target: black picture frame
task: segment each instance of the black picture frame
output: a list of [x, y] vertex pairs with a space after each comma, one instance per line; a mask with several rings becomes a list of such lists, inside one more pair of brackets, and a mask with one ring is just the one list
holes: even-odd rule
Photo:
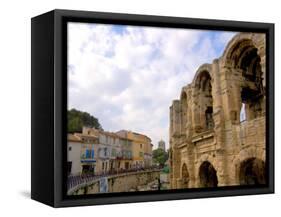
[[[32, 84], [31, 88], [32, 96], [31, 112], [32, 116], [31, 171], [31, 198], [54, 207], [60, 207], [123, 203], [155, 201], [183, 199], [231, 196], [274, 193], [274, 23], [263, 23], [217, 20], [185, 18], [175, 17], [140, 15], [81, 11], [63, 10], [54, 10], [33, 18], [31, 22], [31, 74]], [[149, 192], [131, 192], [112, 194], [89, 195], [76, 197], [66, 196], [65, 184], [66, 174], [66, 153], [67, 133], [66, 129], [67, 109], [67, 73], [66, 54], [67, 50], [66, 25], [68, 21], [134, 25], [141, 26], [149, 26], [200, 29], [266, 33], [266, 51], [267, 89], [266, 138], [267, 148], [266, 152], [268, 177], [268, 185], [261, 187], [237, 187], [232, 186], [213, 189], [192, 189]]]

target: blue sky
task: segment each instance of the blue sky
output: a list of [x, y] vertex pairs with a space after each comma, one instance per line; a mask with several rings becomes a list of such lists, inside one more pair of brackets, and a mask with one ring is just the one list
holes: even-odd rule
[[179, 98], [182, 86], [190, 83], [198, 67], [205, 63], [211, 63], [213, 59], [220, 57], [226, 45], [235, 33], [231, 32], [207, 31], [149, 27], [138, 27], [117, 25], [74, 23], [68, 23], [68, 105], [69, 109], [74, 108], [88, 112], [98, 118], [104, 129], [108, 131], [117, 131], [121, 129], [131, 130], [148, 135], [156, 147], [159, 140], [163, 138], [168, 146], [169, 134], [169, 107], [173, 99]]

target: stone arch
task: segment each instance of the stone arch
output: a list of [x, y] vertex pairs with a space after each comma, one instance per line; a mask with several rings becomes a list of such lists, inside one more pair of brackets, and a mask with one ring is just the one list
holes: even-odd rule
[[209, 64], [205, 64], [200, 67], [199, 68], [196, 73], [193, 81], [194, 95], [194, 104], [193, 111], [194, 127], [195, 131], [199, 133], [205, 130], [209, 130], [214, 128], [213, 111], [213, 103], [212, 88], [211, 65]]
[[241, 167], [243, 164], [243, 162], [245, 162], [250, 159], [258, 159], [265, 163], [266, 159], [266, 156], [265, 149], [260, 147], [253, 147], [245, 149], [244, 149], [240, 151], [233, 161], [231, 171], [235, 171], [235, 177], [232, 178], [234, 178], [233, 183], [239, 185], [240, 183], [240, 175]]
[[232, 119], [238, 122], [238, 116], [240, 113], [240, 121], [245, 120], [250, 120], [258, 117], [264, 115], [265, 109], [265, 51], [264, 53], [265, 45], [265, 39], [262, 34], [240, 33], [234, 37], [228, 44], [221, 59], [223, 68], [225, 68], [228, 73], [229, 71], [230, 80], [232, 80], [232, 94], [234, 99], [238, 99], [235, 103], [232, 113], [235, 114]]
[[211, 73], [212, 69], [211, 64], [206, 63], [206, 64], [201, 65], [197, 70], [195, 74], [192, 82], [193, 86], [196, 85], [196, 81], [197, 81], [199, 76], [202, 72], [206, 71], [210, 73], [210, 77], [211, 75]]
[[206, 153], [202, 155], [201, 155], [199, 159], [197, 161], [197, 165], [199, 165], [198, 168], [199, 170], [199, 166], [205, 161], [207, 161], [211, 163], [215, 168], [219, 169], [219, 164], [218, 166], [217, 162], [211, 153]]
[[199, 187], [201, 187], [200, 178], [200, 167], [204, 162], [208, 162], [213, 166], [216, 171], [217, 178], [218, 182], [218, 185], [220, 185], [224, 182], [222, 178], [223, 172], [222, 164], [217, 161], [215, 157], [211, 154], [211, 153], [207, 154], [208, 153], [201, 155], [199, 159], [197, 160], [196, 164], [195, 171], [198, 171], [195, 178], [196, 180], [196, 185]]
[[200, 165], [199, 170], [199, 186], [202, 187], [217, 187], [218, 185], [218, 181], [217, 172], [213, 165], [208, 161], [205, 161]]
[[183, 163], [183, 164], [181, 168], [181, 174], [182, 184], [182, 188], [188, 188], [189, 186], [189, 181], [190, 179], [188, 169], [186, 163]]
[[242, 185], [255, 185], [266, 184], [265, 165], [264, 161], [260, 160], [262, 159], [254, 158], [249, 158], [241, 162], [240, 166], [239, 175], [239, 184]]
[[180, 99], [181, 101], [186, 100], [187, 100], [187, 93], [185, 89], [183, 88], [181, 92]]
[[231, 65], [231, 55], [232, 57], [234, 50], [240, 45], [238, 44], [244, 43], [244, 45], [253, 46], [257, 48], [258, 55], [263, 56], [264, 56], [265, 50], [265, 37], [263, 34], [247, 33], [239, 33], [232, 38], [227, 45], [221, 58], [222, 66], [225, 67], [230, 67]]

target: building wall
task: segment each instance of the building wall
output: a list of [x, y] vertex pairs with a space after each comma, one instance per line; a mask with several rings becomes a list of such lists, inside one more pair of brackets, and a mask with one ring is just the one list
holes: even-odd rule
[[127, 138], [133, 141], [132, 147], [133, 161], [133, 167], [146, 167], [151, 166], [152, 162], [152, 152], [151, 139], [148, 137], [144, 135], [128, 131], [127, 134]]
[[82, 168], [80, 160], [81, 150], [81, 143], [79, 142], [68, 142], [67, 147], [68, 151], [67, 152], [67, 161], [70, 162], [71, 162], [71, 170], [70, 175], [76, 175], [81, 174]]
[[80, 133], [75, 133], [74, 135], [75, 137], [80, 139], [81, 141], [80, 161], [81, 165], [81, 172], [79, 172], [83, 174], [88, 173], [95, 174], [99, 172], [98, 168], [96, 164], [98, 157], [99, 144], [98, 143], [98, 137], [95, 135], [88, 133], [84, 132], [84, 128], [82, 134]]
[[124, 138], [120, 138], [121, 148], [121, 153], [120, 161], [119, 160], [118, 164], [120, 163], [120, 167], [117, 169], [125, 170], [123, 169], [128, 169], [132, 168], [133, 157], [132, 146], [133, 145], [132, 141], [127, 138], [126, 135], [122, 134], [122, 137]]
[[[88, 173], [86, 172], [94, 173], [94, 174], [98, 172], [96, 165], [98, 149], [98, 144], [88, 143], [81, 145], [81, 155], [80, 159], [82, 168], [82, 174], [83, 172]], [[86, 169], [83, 170], [83, 166], [88, 167], [89, 167], [88, 171], [84, 170]]]
[[90, 135], [98, 137], [98, 142], [96, 154], [96, 169], [97, 173], [118, 172], [119, 170], [130, 169], [132, 164], [132, 141], [129, 141], [123, 134], [119, 135], [115, 133], [104, 131], [93, 129], [94, 128], [83, 127], [83, 135]]
[[[248, 184], [254, 181], [249, 178], [244, 171], [248, 164], [254, 168], [251, 172], [256, 175], [256, 181], [263, 184], [265, 171], [264, 165], [265, 161], [265, 91], [265, 35], [261, 34], [241, 33], [235, 36], [226, 47], [223, 56], [209, 64], [203, 64], [197, 71], [191, 84], [183, 87], [179, 100], [174, 100], [170, 108], [170, 139], [171, 149], [169, 158], [171, 167], [171, 188], [181, 188], [206, 187], [217, 182], [217, 186], [234, 185], [239, 185], [244, 182]], [[240, 113], [246, 116], [246, 120], [240, 121]], [[212, 178], [212, 183], [206, 181], [206, 174]], [[240, 109], [245, 106], [245, 110]]]
[[[152, 164], [152, 146], [150, 138], [144, 135], [136, 133], [130, 131], [122, 130], [115, 133], [103, 131], [87, 127], [83, 127], [82, 134], [76, 136], [80, 136], [84, 144], [94, 144], [90, 142], [90, 140], [96, 138], [94, 147], [95, 159], [96, 163], [92, 163], [95, 167], [95, 174], [111, 172], [117, 172], [120, 170], [131, 169], [139, 167], [150, 167]], [[86, 145], [83, 151], [85, 151]]]

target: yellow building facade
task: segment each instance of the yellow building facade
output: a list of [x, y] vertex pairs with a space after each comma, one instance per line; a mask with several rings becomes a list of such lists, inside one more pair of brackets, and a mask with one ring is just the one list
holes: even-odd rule
[[125, 137], [130, 140], [132, 141], [132, 167], [135, 168], [141, 168], [150, 167], [152, 164], [152, 147], [151, 140], [148, 136], [138, 133], [130, 131], [122, 130], [117, 132], [118, 135]]

